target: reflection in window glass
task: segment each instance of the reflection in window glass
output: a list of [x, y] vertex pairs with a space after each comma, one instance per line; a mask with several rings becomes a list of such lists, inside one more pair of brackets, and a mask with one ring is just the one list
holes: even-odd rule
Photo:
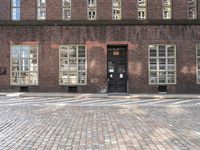
[[12, 13], [11, 19], [12, 17], [12, 20], [16, 21], [20, 20], [20, 0], [12, 0], [12, 5], [11, 3], [12, 8], [12, 12], [11, 15]]
[[175, 49], [175, 45], [149, 45], [149, 83], [152, 84], [175, 84], [176, 82], [176, 58], [175, 53], [176, 55]]
[[85, 85], [86, 83], [86, 50], [85, 46], [73, 45], [62, 45], [64, 46], [60, 46], [60, 80], [59, 78], [60, 85]]
[[120, 20], [122, 17], [121, 11], [122, 13], [121, 6], [121, 0], [113, 0], [112, 12], [113, 20]]
[[188, 19], [197, 19], [197, 0], [188, 0]]
[[147, 7], [146, 0], [138, 0], [138, 18], [139, 20], [143, 20], [147, 18]]
[[70, 20], [71, 18], [71, 0], [62, 0], [62, 19], [65, 20]]
[[15, 46], [11, 46], [11, 85], [37, 85], [38, 83], [38, 65], [37, 46], [24, 46], [17, 45]]
[[172, 5], [171, 0], [163, 0], [163, 19], [171, 19], [172, 17]]
[[37, 19], [40, 20], [45, 20], [46, 18], [46, 0], [37, 0]]
[[96, 6], [97, 8], [96, 4], [96, 0], [88, 0], [88, 20], [95, 20], [96, 18], [96, 12], [97, 14], [96, 9], [97, 9]]

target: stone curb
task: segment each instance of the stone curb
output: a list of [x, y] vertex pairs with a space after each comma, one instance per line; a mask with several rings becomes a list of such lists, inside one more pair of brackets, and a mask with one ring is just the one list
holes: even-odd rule
[[108, 98], [125, 99], [136, 99], [140, 98], [149, 99], [178, 99], [176, 98], [185, 99], [200, 99], [200, 95], [196, 94], [122, 94], [117, 93], [119, 94], [77, 94], [59, 93], [0, 93], [0, 96], [15, 97], [58, 97], [75, 98]]
[[0, 96], [17, 97], [58, 97], [75, 98], [108, 98], [125, 99], [136, 99], [140, 98], [149, 99], [178, 99], [176, 98], [185, 99], [200, 99], [200, 95], [196, 94], [122, 94], [117, 93], [119, 94], [77, 94], [59, 93], [0, 93]]

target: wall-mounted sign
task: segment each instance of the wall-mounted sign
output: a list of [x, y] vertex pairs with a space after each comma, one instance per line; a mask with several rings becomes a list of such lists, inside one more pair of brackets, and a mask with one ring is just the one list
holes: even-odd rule
[[6, 67], [0, 67], [0, 75], [6, 75]]
[[113, 56], [119, 56], [120, 52], [119, 54], [119, 51], [113, 51]]

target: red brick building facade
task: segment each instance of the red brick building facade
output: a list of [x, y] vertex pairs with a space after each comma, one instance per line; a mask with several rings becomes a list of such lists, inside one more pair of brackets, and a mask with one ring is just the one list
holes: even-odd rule
[[[113, 0], [96, 0], [94, 8], [95, 13], [89, 13], [90, 7], [87, 0], [70, 0], [70, 14], [66, 5], [66, 14], [69, 19], [63, 19], [65, 13], [62, 0], [46, 0], [44, 7], [40, 13], [37, 0], [21, 0], [19, 7], [14, 8], [15, 4], [10, 0], [0, 0], [0, 71], [0, 91], [21, 91], [26, 90], [34, 92], [69, 92], [92, 93], [120, 92], [135, 93], [156, 93], [160, 92], [175, 93], [200, 93], [200, 47], [200, 10], [198, 10], [200, 4], [199, 0], [190, 5], [189, 0], [169, 0], [169, 12], [164, 12], [164, 0], [146, 0], [145, 8], [145, 12], [139, 12], [140, 0], [121, 0], [119, 9], [114, 10], [115, 6]], [[14, 14], [19, 10], [19, 14]], [[192, 17], [190, 17], [190, 9], [191, 11]], [[143, 19], [139, 18], [139, 13]], [[170, 18], [164, 18], [165, 15]]]

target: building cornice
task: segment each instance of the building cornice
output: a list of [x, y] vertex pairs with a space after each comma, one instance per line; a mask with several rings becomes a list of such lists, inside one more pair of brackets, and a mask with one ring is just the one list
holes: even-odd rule
[[93, 21], [85, 20], [72, 20], [68, 21], [58, 20], [49, 20], [41, 21], [29, 20], [15, 21], [1, 20], [0, 22], [0, 26], [181, 26], [200, 25], [200, 20], [97, 20]]

